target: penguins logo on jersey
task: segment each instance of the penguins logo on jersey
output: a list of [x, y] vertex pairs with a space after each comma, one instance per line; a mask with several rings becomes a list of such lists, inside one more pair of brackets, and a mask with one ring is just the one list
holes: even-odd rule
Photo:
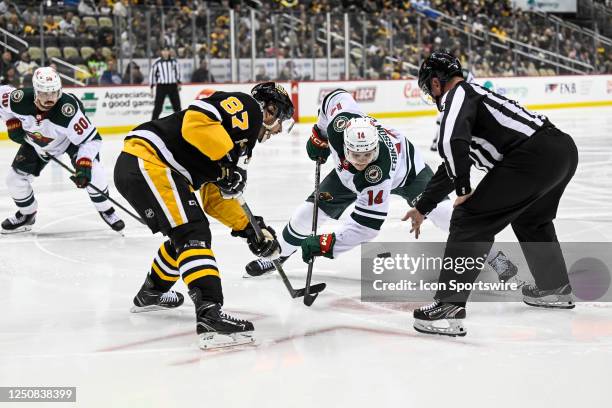
[[149, 208], [145, 210], [145, 216], [150, 219], [154, 217], [155, 213], [154, 212], [151, 208]]
[[368, 182], [373, 184], [379, 182], [382, 178], [382, 170], [379, 166], [375, 165], [373, 165], [368, 167], [365, 171], [365, 178]]
[[343, 132], [346, 127], [348, 123], [348, 121], [347, 117], [343, 116], [339, 116], [334, 119], [333, 123], [333, 127], [336, 132]]
[[70, 117], [74, 115], [76, 111], [74, 106], [73, 105], [69, 103], [65, 103], [62, 107], [61, 110], [62, 114], [63, 114], [68, 117]]
[[11, 93], [11, 99], [12, 101], [17, 103], [19, 102], [23, 99], [24, 95], [24, 94], [23, 90], [17, 90]]

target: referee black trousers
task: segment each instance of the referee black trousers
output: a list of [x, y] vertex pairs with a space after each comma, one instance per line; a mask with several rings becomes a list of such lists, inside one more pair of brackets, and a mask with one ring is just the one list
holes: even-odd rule
[[[544, 290], [557, 288], [569, 283], [567, 270], [557, 238], [553, 222], [564, 190], [576, 171], [578, 160], [577, 148], [571, 137], [551, 126], [537, 132], [521, 145], [505, 156], [503, 160], [486, 175], [465, 203], [455, 209], [451, 218], [449, 235], [444, 256], [456, 259], [460, 257], [476, 258], [488, 254], [496, 234], [511, 224], [520, 244], [537, 287]], [[452, 279], [462, 283], [473, 283], [481, 271], [473, 267], [460, 275], [452, 269], [442, 269], [439, 281], [446, 284], [446, 290], [439, 290], [434, 298], [464, 306], [470, 291], [458, 292], [449, 289], [449, 283]]]
[[181, 110], [181, 106], [179, 93], [177, 84], [160, 84], [156, 86], [154, 106], [152, 117], [152, 121], [158, 119], [162, 111], [166, 96], [168, 96], [172, 105], [174, 112], [177, 112]]

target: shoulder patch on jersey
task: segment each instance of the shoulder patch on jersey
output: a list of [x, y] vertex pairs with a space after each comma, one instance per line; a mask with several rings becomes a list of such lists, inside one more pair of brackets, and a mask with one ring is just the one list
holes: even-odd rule
[[375, 165], [371, 165], [365, 169], [364, 174], [366, 181], [373, 184], [378, 183], [382, 178], [383, 174], [382, 170], [379, 166]]
[[24, 95], [24, 91], [22, 90], [16, 90], [11, 93], [11, 100], [16, 103], [18, 103], [23, 99]]
[[336, 132], [343, 132], [347, 125], [349, 120], [346, 116], [340, 115], [334, 119], [333, 123], [333, 127]]
[[64, 103], [61, 108], [61, 110], [62, 114], [68, 117], [72, 117], [75, 114], [76, 110], [73, 104], [69, 103]]

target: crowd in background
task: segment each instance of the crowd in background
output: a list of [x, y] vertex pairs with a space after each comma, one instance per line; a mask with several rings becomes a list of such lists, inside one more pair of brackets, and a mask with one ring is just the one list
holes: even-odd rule
[[[478, 0], [278, 0], [270, 1], [248, 0], [64, 0], [60, 6], [56, 0], [40, 16], [39, 1], [16, 1], [0, 0], [0, 27], [26, 40], [30, 46], [29, 52], [13, 53], [5, 50], [0, 61], [2, 82], [27, 85], [44, 52], [48, 63], [53, 55], [81, 67], [87, 73], [77, 72], [76, 77], [88, 83], [109, 84], [141, 83], [145, 80], [138, 64], [125, 62], [120, 73], [118, 58], [155, 58], [160, 47], [169, 46], [176, 58], [193, 58], [195, 53], [200, 64], [194, 72], [193, 82], [212, 80], [207, 64], [212, 58], [230, 58], [230, 7], [236, 12], [236, 57], [251, 58], [251, 8], [256, 9], [254, 24], [256, 57], [288, 59], [327, 57], [326, 11], [331, 13], [331, 58], [344, 58], [344, 12], [349, 12], [350, 62], [350, 78], [381, 79], [410, 77], [424, 56], [436, 48], [445, 48], [456, 54], [477, 76], [539, 75], [572, 72], [549, 63], [554, 62], [594, 73], [612, 73], [612, 49], [577, 30], [553, 24], [546, 15], [513, 9], [510, 1]], [[299, 73], [292, 61], [284, 61], [277, 79], [310, 79], [307, 74]], [[552, 58], [541, 50], [549, 50], [569, 59], [591, 65], [589, 69], [568, 60]], [[257, 71], [258, 80], [268, 79], [266, 73]], [[515, 52], [517, 50], [536, 57], [530, 58]], [[45, 48], [40, 48], [41, 29]]]

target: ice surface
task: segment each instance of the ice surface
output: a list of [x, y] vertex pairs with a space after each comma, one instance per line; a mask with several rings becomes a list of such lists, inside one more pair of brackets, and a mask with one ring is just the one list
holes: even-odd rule
[[[607, 304], [579, 304], [574, 311], [537, 310], [521, 304], [469, 304], [467, 324], [468, 336], [459, 340], [417, 334], [412, 328], [412, 304], [371, 304], [359, 302], [359, 248], [335, 260], [316, 260], [314, 281], [329, 284], [311, 309], [288, 296], [279, 278], [243, 280], [243, 267], [252, 257], [243, 241], [232, 237], [224, 226], [212, 220], [213, 245], [222, 275], [227, 311], [254, 321], [259, 346], [208, 352], [197, 349], [192, 303], [188, 300], [179, 310], [135, 315], [128, 312], [131, 300], [141, 284], [162, 239], [126, 216], [126, 237], [113, 233], [102, 221], [84, 193], [73, 186], [64, 170], [51, 163], [34, 185], [40, 208], [33, 234], [0, 237], [0, 386], [78, 386], [76, 407], [186, 407], [225, 406], [291, 407], [484, 406], [511, 407], [543, 405], [551, 407], [607, 405], [612, 367], [612, 308]], [[556, 223], [560, 241], [612, 241], [612, 108], [545, 111], [556, 125], [574, 137], [580, 150], [580, 166], [562, 201]], [[257, 147], [249, 171], [249, 184], [245, 197], [253, 210], [280, 231], [296, 206], [311, 192], [315, 166], [303, 152], [310, 125], [297, 125], [291, 136], [277, 138]], [[406, 133], [434, 168], [440, 159], [428, 149], [434, 130], [434, 117], [385, 120]], [[408, 226], [398, 221], [407, 208], [404, 202], [394, 197], [390, 214], [377, 241], [411, 240]], [[102, 155], [110, 181], [114, 161], [122, 146], [122, 137], [106, 137]], [[8, 141], [0, 143], [0, 176], [4, 179], [17, 147]], [[295, 256], [285, 266], [296, 288], [302, 286], [306, 266]], [[3, 218], [16, 211], [3, 183], [0, 187], [0, 213]], [[446, 237], [428, 222], [422, 229], [422, 240], [442, 240]], [[500, 233], [499, 240], [515, 240], [511, 230]], [[185, 285], [180, 281], [175, 288], [186, 294]], [[113, 196], [124, 202], [112, 188]]]

